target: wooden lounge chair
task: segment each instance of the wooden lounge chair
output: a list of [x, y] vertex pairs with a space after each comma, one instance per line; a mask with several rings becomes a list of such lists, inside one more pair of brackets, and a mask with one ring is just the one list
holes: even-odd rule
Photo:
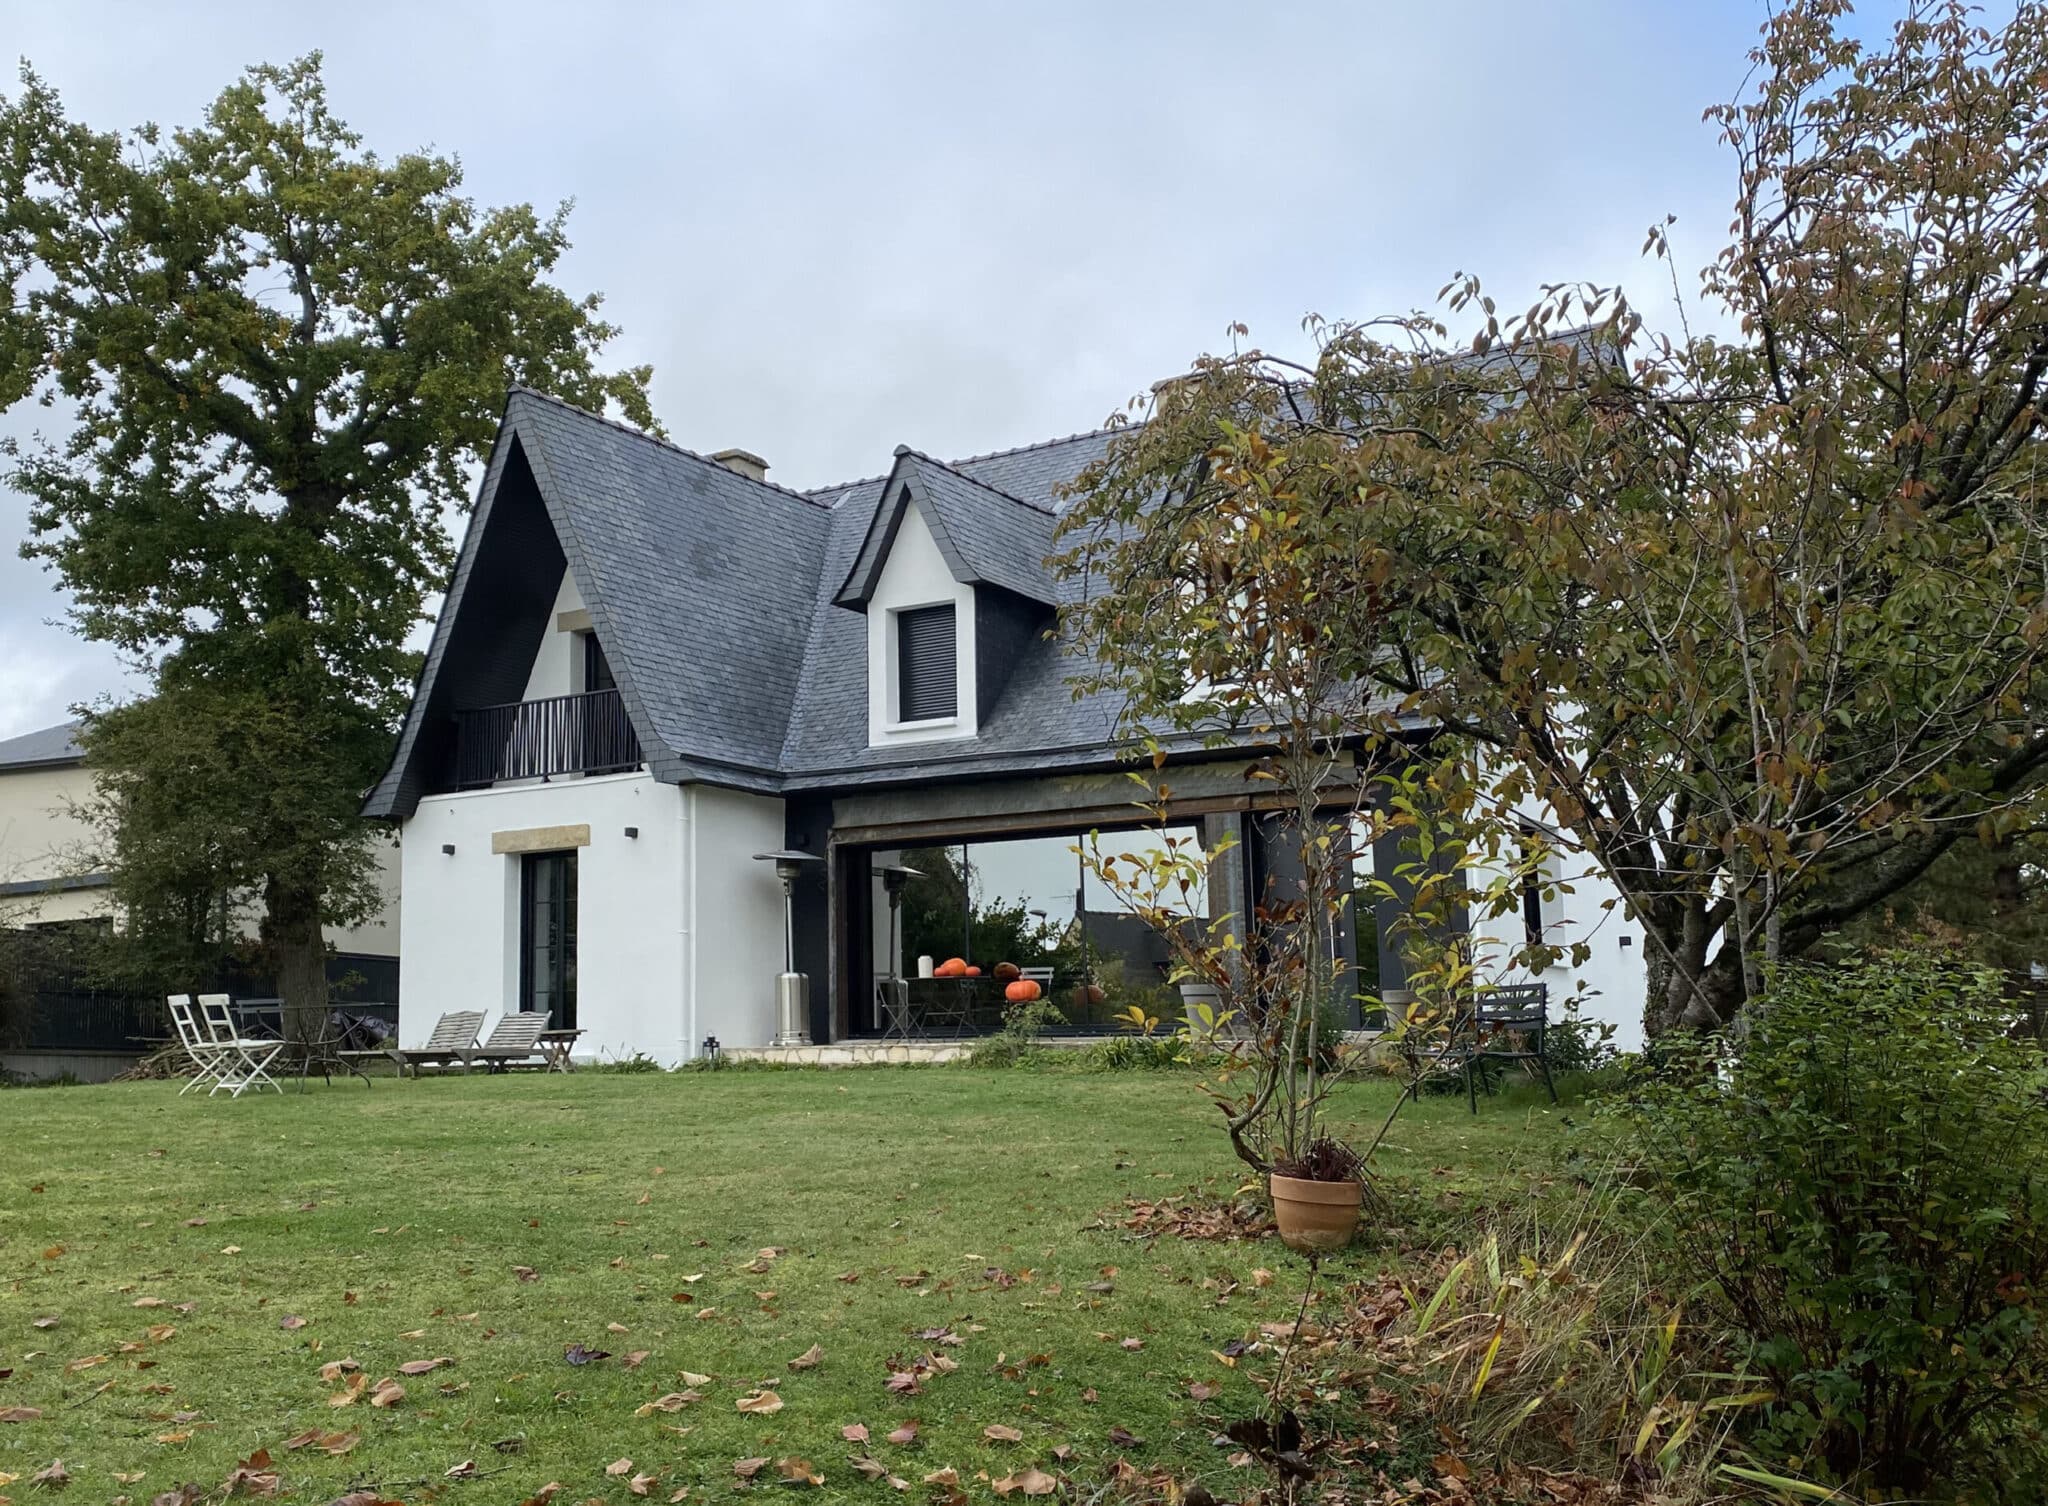
[[529, 1011], [502, 1015], [481, 1047], [465, 1051], [460, 1055], [465, 1067], [485, 1066], [490, 1072], [499, 1072], [520, 1064], [547, 1065], [549, 1056], [539, 1047], [539, 1037], [547, 1029], [550, 1015], [543, 1011]]
[[445, 1068], [463, 1060], [464, 1053], [475, 1049], [484, 1016], [483, 1011], [456, 1011], [443, 1014], [437, 1022], [426, 1043], [418, 1048], [389, 1047], [385, 1052], [397, 1065], [401, 1076], [409, 1066], [417, 1079], [421, 1065], [432, 1064]]

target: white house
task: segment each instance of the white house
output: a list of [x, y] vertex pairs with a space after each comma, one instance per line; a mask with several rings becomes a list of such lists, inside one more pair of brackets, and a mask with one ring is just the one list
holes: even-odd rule
[[[782, 888], [763, 854], [786, 849], [816, 855], [796, 886], [789, 937], [796, 967], [812, 979], [809, 1030], [821, 1042], [873, 1037], [888, 1024], [876, 981], [893, 970], [879, 870], [910, 849], [1062, 837], [1139, 825], [1105, 696], [1073, 696], [1069, 650], [1050, 632], [1068, 583], [1048, 571], [1061, 486], [1103, 453], [1110, 435], [1097, 432], [948, 463], [899, 447], [881, 477], [798, 493], [767, 481], [765, 462], [739, 451], [703, 457], [526, 390], [511, 395], [392, 766], [366, 803], [366, 815], [403, 825], [404, 1039], [421, 1040], [444, 1010], [544, 1010], [584, 1034], [578, 1054], [690, 1059], [707, 1045], [762, 1046], [775, 1031], [775, 982], [786, 952]], [[1208, 887], [1215, 913], [1237, 913], [1272, 875], [1242, 752], [1193, 749], [1176, 764], [1171, 816], [1208, 839], [1238, 838]], [[1601, 1012], [1634, 1029], [1641, 1012], [1640, 964], [1622, 951], [1603, 986]], [[1398, 987], [1400, 960], [1382, 949], [1379, 982]]]

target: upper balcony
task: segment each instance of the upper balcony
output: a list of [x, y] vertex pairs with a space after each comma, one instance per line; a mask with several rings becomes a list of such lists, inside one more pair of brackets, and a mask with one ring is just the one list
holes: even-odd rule
[[549, 778], [560, 775], [622, 772], [639, 766], [643, 758], [638, 740], [617, 688], [518, 702], [457, 712], [452, 771], [446, 784], [453, 789], [481, 789], [500, 782]]

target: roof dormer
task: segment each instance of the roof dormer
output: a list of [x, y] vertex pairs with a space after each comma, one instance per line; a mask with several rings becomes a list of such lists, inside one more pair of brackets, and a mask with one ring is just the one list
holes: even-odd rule
[[834, 602], [868, 616], [869, 745], [874, 746], [974, 737], [999, 692], [1018, 641], [1044, 626], [1057, 603], [1045, 560], [1052, 546], [1052, 516], [906, 448], [899, 448], [860, 550]]

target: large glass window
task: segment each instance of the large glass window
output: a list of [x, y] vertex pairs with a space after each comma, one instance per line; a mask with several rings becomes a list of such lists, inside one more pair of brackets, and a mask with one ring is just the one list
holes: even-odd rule
[[551, 1029], [572, 1029], [576, 1024], [577, 925], [577, 852], [573, 850], [527, 854], [522, 859], [522, 922], [521, 1009], [549, 1014]]

